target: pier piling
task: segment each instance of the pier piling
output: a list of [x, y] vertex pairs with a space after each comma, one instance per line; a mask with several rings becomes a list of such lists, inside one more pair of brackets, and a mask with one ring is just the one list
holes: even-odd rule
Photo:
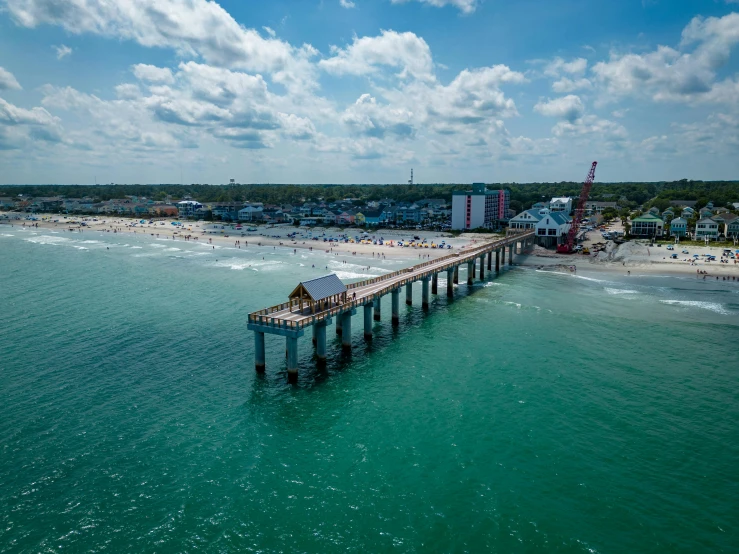
[[287, 360], [288, 382], [293, 383], [297, 382], [298, 370], [298, 341], [297, 337], [291, 336], [286, 337], [287, 349]]
[[485, 255], [484, 253], [480, 259], [480, 281], [484, 280], [484, 275]]
[[381, 321], [381, 298], [382, 297], [378, 296], [373, 300], [374, 306], [374, 320], [377, 321]]
[[399, 299], [400, 289], [396, 288], [391, 291], [392, 316], [392, 325], [395, 326], [399, 325]]
[[325, 364], [327, 351], [326, 344], [326, 328], [327, 326], [325, 321], [319, 321], [314, 326], [314, 335], [316, 338], [316, 356], [319, 364]]
[[431, 294], [436, 295], [438, 294], [438, 273], [434, 273], [432, 278], [431, 287]]
[[458, 284], [459, 276], [459, 267], [458, 265], [454, 267], [453, 284]]
[[429, 279], [430, 278], [426, 277], [422, 279], [422, 309], [428, 310], [429, 306]]
[[258, 331], [254, 333], [255, 339], [255, 368], [257, 372], [262, 373], [265, 371], [265, 342], [264, 333]]
[[453, 288], [454, 272], [454, 268], [451, 268], [447, 269], [447, 297], [452, 298], [453, 296]]
[[495, 252], [495, 269], [496, 273], [499, 273], [500, 269], [500, 249], [496, 249]]
[[352, 310], [345, 312], [341, 314], [343, 319], [342, 326], [342, 350], [345, 352], [351, 352], [351, 332], [352, 314]]
[[364, 337], [365, 341], [372, 341], [372, 332], [373, 320], [372, 315], [373, 309], [373, 305], [368, 303], [363, 306], [364, 310]]
[[412, 305], [412, 282], [408, 282], [406, 285], [406, 305]]
[[468, 267], [467, 270], [467, 285], [472, 287], [473, 283], [474, 271], [474, 259], [466, 263]]

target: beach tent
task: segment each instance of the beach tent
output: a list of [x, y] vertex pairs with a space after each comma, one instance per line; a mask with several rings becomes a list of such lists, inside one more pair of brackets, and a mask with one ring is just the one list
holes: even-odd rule
[[289, 294], [290, 308], [291, 310], [296, 303], [302, 312], [304, 302], [310, 306], [312, 314], [316, 312], [316, 305], [320, 305], [321, 302], [332, 301], [346, 301], [346, 296], [347, 288], [335, 274], [330, 274], [325, 276], [302, 282]]

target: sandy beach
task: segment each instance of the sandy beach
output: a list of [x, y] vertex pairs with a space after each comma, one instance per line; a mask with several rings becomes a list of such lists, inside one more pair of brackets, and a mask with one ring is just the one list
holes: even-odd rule
[[[324, 242], [324, 238], [338, 239], [343, 236], [352, 239], [363, 236], [360, 229], [341, 229], [334, 227], [297, 227], [290, 225], [272, 226], [245, 224], [238, 230], [234, 224], [199, 221], [181, 221], [169, 218], [150, 220], [119, 217], [82, 217], [53, 214], [33, 214], [34, 220], [27, 220], [28, 214], [8, 213], [0, 212], [0, 225], [34, 227], [62, 232], [81, 233], [92, 231], [99, 232], [151, 235], [158, 238], [165, 237], [177, 241], [193, 241], [221, 246], [247, 248], [251, 245], [281, 247], [289, 249], [309, 249], [354, 256], [417, 259], [435, 259], [478, 243], [493, 240], [497, 235], [481, 234], [467, 234], [457, 237], [444, 233], [410, 230], [386, 230], [370, 231], [363, 237], [371, 240], [384, 238], [384, 245], [355, 243]], [[398, 247], [398, 241], [409, 242], [415, 235], [428, 242], [429, 247], [410, 246]], [[444, 242], [452, 248], [430, 248], [431, 244], [440, 244]], [[294, 237], [287, 236], [296, 233]]]

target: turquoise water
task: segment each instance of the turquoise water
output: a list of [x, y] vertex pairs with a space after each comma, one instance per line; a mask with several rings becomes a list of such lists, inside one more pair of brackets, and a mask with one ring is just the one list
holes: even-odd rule
[[57, 233], [0, 227], [0, 281], [3, 321], [0, 337], [0, 440], [0, 552], [99, 551], [422, 552], [736, 552], [739, 487], [738, 284], [671, 277], [610, 276], [580, 271], [577, 277], [516, 268], [470, 290], [461, 285], [453, 302], [437, 297], [426, 315], [420, 311], [420, 290], [413, 307], [403, 309], [399, 330], [390, 326], [388, 301], [371, 346], [362, 341], [361, 316], [355, 316], [353, 356], [345, 358], [331, 328], [328, 368], [316, 370], [308, 334], [300, 342], [300, 379], [297, 387], [286, 384], [284, 339], [267, 337], [267, 374], [262, 378], [253, 371], [253, 337], [246, 329], [247, 312], [281, 301], [297, 282], [329, 265], [346, 278], [395, 270], [403, 263], [387, 261], [366, 271], [372, 260], [252, 247], [239, 251], [130, 235]]

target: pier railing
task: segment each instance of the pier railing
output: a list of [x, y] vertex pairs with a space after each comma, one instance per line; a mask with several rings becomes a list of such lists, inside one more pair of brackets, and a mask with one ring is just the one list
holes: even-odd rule
[[[409, 274], [407, 278], [396, 281], [370, 294], [359, 299], [352, 299], [338, 305], [314, 314], [298, 314], [304, 317], [298, 320], [289, 320], [271, 315], [291, 309], [291, 303], [287, 302], [250, 313], [248, 317], [249, 322], [276, 328], [296, 330], [309, 326], [338, 314], [372, 302], [376, 298], [386, 294], [409, 283], [424, 279], [449, 268], [469, 261], [480, 255], [508, 245], [518, 239], [533, 235], [534, 231], [524, 230], [520, 233], [512, 233], [505, 238], [431, 260], [406, 268], [358, 282], [347, 284], [346, 288], [350, 290], [367, 286], [396, 278], [405, 274]], [[434, 268], [420, 273], [416, 272], [433, 264]], [[437, 267], [441, 261], [442, 267]]]

